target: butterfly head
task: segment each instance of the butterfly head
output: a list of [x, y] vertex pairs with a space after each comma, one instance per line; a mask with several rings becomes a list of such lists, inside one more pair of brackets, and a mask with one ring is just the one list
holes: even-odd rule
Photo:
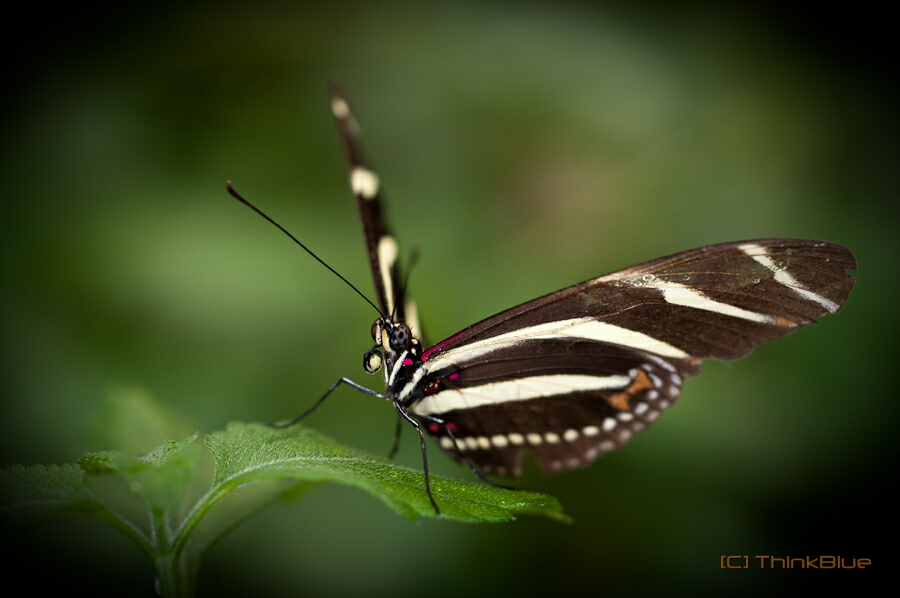
[[369, 373], [377, 373], [387, 360], [389, 367], [396, 361], [398, 355], [417, 356], [421, 351], [421, 346], [418, 340], [414, 338], [409, 326], [401, 322], [393, 322], [382, 316], [372, 324], [372, 335], [375, 345], [367, 351], [364, 357], [364, 369]]

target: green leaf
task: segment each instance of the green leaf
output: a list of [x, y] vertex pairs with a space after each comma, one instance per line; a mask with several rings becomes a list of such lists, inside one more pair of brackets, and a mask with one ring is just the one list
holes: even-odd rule
[[83, 473], [77, 465], [67, 464], [62, 466], [54, 465], [39, 465], [27, 467], [16, 465], [0, 470], [0, 507], [5, 511], [16, 511], [37, 509], [70, 512], [79, 512], [90, 514], [97, 509], [100, 503], [85, 487], [82, 479]]
[[[426, 494], [422, 473], [341, 445], [310, 429], [296, 426], [284, 430], [257, 424], [231, 423], [225, 431], [207, 436], [206, 441], [217, 463], [213, 487], [205, 500], [214, 504], [233, 488], [251, 481], [267, 481], [290, 478], [312, 481], [333, 481], [361, 488], [381, 500], [391, 508], [408, 519], [414, 520], [421, 516], [433, 517], [437, 515]], [[441, 511], [440, 518], [465, 522], [499, 522], [513, 520], [517, 514], [542, 515], [558, 521], [568, 521], [557, 501], [551, 497], [533, 493], [492, 487], [484, 484], [463, 482], [431, 476], [432, 491]]]
[[79, 459], [78, 464], [83, 472], [88, 474], [99, 475], [116, 473], [113, 454], [111, 453], [101, 452], [103, 453], [87, 453]]
[[[428, 498], [421, 473], [340, 445], [309, 429], [296, 426], [286, 429], [278, 429], [258, 424], [231, 423], [226, 430], [206, 437], [216, 467], [212, 486], [174, 530], [171, 515], [183, 501], [185, 489], [196, 472], [197, 451], [196, 434], [181, 441], [166, 441], [142, 457], [115, 451], [84, 454], [78, 465], [22, 467], [17, 465], [0, 471], [0, 511], [64, 512], [85, 514], [104, 520], [132, 539], [152, 562], [163, 593], [168, 596], [189, 595], [195, 586], [201, 558], [207, 549], [251, 515], [276, 500], [294, 498], [320, 481], [333, 481], [362, 488], [408, 519], [438, 516]], [[568, 521], [557, 501], [549, 496], [431, 477], [432, 493], [441, 509], [440, 518], [464, 522], [499, 522], [512, 520], [519, 514], [542, 515], [558, 521]], [[84, 484], [84, 474], [120, 476], [128, 488], [146, 501], [151, 533], [147, 534], [97, 498]], [[253, 492], [245, 492], [226, 509], [209, 512], [237, 487], [253, 482], [278, 482], [282, 484], [256, 484]]]

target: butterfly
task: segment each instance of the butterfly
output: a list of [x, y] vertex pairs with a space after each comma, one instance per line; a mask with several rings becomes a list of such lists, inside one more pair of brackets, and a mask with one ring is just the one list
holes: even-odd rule
[[[398, 414], [398, 437], [402, 420], [417, 429], [423, 457], [425, 489], [437, 513], [439, 508], [431, 492], [425, 436], [429, 434], [450, 457], [469, 466], [476, 472], [516, 478], [522, 471], [524, 453], [532, 453], [545, 474], [587, 466], [602, 454], [618, 448], [650, 425], [679, 399], [685, 379], [700, 373], [702, 359], [734, 360], [749, 353], [755, 346], [782, 336], [840, 310], [856, 280], [846, 272], [857, 268], [853, 252], [839, 244], [805, 239], [760, 239], [710, 245], [662, 257], [571, 286], [495, 314], [429, 347], [423, 338], [415, 304], [405, 296], [405, 282], [398, 264], [398, 245], [384, 222], [380, 178], [363, 160], [358, 126], [341, 86], [332, 82], [330, 98], [349, 166], [350, 185], [358, 204], [375, 290], [377, 305], [327, 265], [380, 312], [371, 329], [374, 345], [364, 354], [364, 369], [371, 374], [383, 370], [386, 388], [382, 394], [342, 377], [310, 408], [287, 426], [305, 418], [341, 384], [392, 402]], [[270, 220], [235, 192], [231, 194]], [[301, 242], [274, 223], [318, 260]]]

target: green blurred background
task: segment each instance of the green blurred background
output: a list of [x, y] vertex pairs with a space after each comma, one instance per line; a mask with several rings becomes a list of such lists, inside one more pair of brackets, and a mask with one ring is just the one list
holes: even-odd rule
[[[432, 342], [511, 305], [612, 270], [703, 244], [759, 237], [809, 237], [844, 243], [856, 253], [860, 279], [844, 311], [733, 364], [706, 363], [704, 376], [688, 382], [681, 402], [626, 448], [582, 470], [544, 479], [532, 467], [519, 486], [556, 495], [576, 522], [570, 526], [526, 518], [507, 525], [469, 526], [428, 520], [413, 525], [358, 490], [328, 485], [250, 520], [211, 551], [201, 572], [199, 595], [431, 596], [641, 593], [685, 586], [699, 593], [745, 593], [870, 577], [872, 572], [720, 571], [720, 555], [887, 557], [878, 542], [885, 529], [886, 481], [895, 477], [897, 386], [889, 371], [897, 355], [897, 131], [895, 83], [882, 68], [885, 22], [762, 5], [744, 9], [628, 4], [272, 2], [73, 6], [8, 25], [2, 128], [2, 410], [2, 465], [74, 462], [84, 451], [109, 449], [97, 423], [111, 389], [141, 388], [202, 433], [220, 430], [231, 420], [268, 421], [295, 416], [342, 374], [380, 389], [360, 368], [374, 314], [355, 294], [224, 191], [226, 179], [365, 291], [371, 289], [355, 207], [325, 87], [330, 75], [342, 78], [364, 130], [367, 153], [387, 188], [389, 216], [405, 250], [422, 250], [411, 284]], [[20, 556], [6, 559], [8, 583], [23, 576], [25, 563], [42, 571], [31, 587], [152, 596], [152, 575], [137, 549], [99, 522], [72, 519], [49, 521], [10, 541]], [[344, 389], [308, 423], [352, 446], [385, 455], [391, 443], [395, 415], [388, 405]], [[430, 456], [438, 473], [472, 479], [432, 445]], [[409, 433], [398, 460], [420, 469], [420, 455]]]

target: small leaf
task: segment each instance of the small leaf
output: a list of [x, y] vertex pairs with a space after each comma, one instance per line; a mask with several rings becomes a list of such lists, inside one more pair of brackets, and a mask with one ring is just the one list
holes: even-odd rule
[[100, 453], [87, 453], [79, 459], [78, 464], [85, 473], [99, 475], [115, 473], [116, 471], [114, 464], [112, 453], [98, 452]]
[[179, 507], [183, 499], [186, 488], [192, 478], [198, 454], [197, 446], [193, 444], [197, 437], [197, 433], [181, 441], [167, 440], [143, 457], [116, 451], [86, 454], [79, 460], [79, 464], [85, 472], [96, 474], [117, 473], [123, 477], [129, 489], [145, 498], [152, 508], [173, 511]]
[[[231, 423], [226, 431], [209, 435], [205, 440], [216, 460], [216, 473], [210, 498], [247, 482], [295, 478], [313, 481], [333, 481], [357, 487], [368, 492], [408, 519], [413, 520], [420, 516], [435, 517], [436, 513], [425, 491], [424, 474], [336, 443], [312, 430], [298, 426], [285, 429], [278, 429], [256, 424]], [[498, 488], [478, 483], [469, 483], [431, 476], [432, 491], [440, 508], [442, 518], [466, 522], [496, 522], [512, 520], [518, 514], [543, 515], [559, 521], [568, 521], [558, 502], [553, 497], [532, 493]]]
[[92, 514], [102, 506], [85, 487], [82, 480], [83, 472], [77, 465], [67, 464], [62, 466], [52, 465], [39, 465], [27, 467], [16, 465], [0, 470], [0, 507], [5, 511], [32, 510], [51, 510]]

